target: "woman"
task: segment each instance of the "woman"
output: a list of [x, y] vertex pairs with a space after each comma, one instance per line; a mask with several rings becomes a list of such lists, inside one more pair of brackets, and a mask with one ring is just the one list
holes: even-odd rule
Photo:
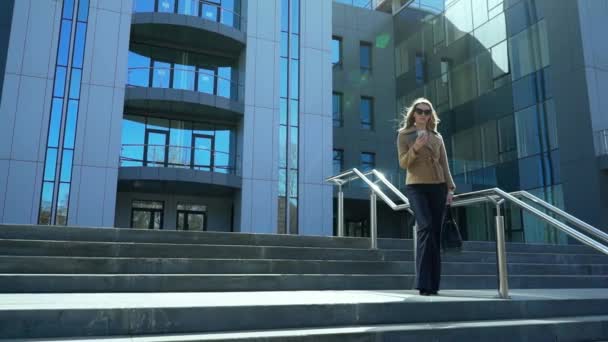
[[416, 280], [416, 287], [421, 295], [437, 295], [439, 289], [441, 269], [440, 250], [440, 237], [446, 206], [451, 204], [455, 186], [448, 167], [446, 150], [441, 136], [437, 131], [438, 117], [430, 101], [424, 98], [419, 98], [414, 101], [405, 114], [398, 135], [398, 153], [400, 167], [407, 170], [406, 185], [406, 194], [413, 210], [417, 225]]

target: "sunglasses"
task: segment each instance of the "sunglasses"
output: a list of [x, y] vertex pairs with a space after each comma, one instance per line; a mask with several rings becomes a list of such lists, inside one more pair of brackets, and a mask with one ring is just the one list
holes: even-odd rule
[[416, 114], [423, 115], [423, 114], [429, 116], [432, 114], [432, 110], [431, 109], [425, 110], [423, 110], [419, 108], [415, 108], [414, 111]]

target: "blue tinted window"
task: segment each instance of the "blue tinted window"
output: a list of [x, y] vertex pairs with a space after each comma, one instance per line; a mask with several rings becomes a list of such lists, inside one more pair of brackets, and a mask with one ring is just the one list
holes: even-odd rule
[[71, 21], [67, 20], [62, 20], [58, 51], [57, 60], [57, 65], [67, 66], [68, 60], [70, 40], [71, 30]]
[[291, 0], [291, 32], [294, 33], [299, 33], [299, 15], [300, 17], [299, 11], [300, 9], [299, 0]]
[[83, 23], [77, 23], [77, 26], [74, 47], [74, 53], [73, 57], [72, 66], [78, 68], [83, 68], [83, 61], [85, 44], [86, 34], [86, 29], [87, 25]]
[[44, 173], [44, 180], [47, 181], [54, 181], [56, 173], [57, 152], [57, 148], [48, 148], [46, 157]]
[[367, 171], [371, 170], [375, 168], [375, 153], [362, 152], [360, 156], [360, 162], [362, 171]]
[[210, 94], [215, 94], [215, 83], [216, 79], [215, 70], [209, 69], [200, 68], [199, 71], [197, 88], [199, 92]]
[[290, 57], [292, 58], [299, 59], [299, 36], [293, 34], [291, 35], [290, 46]]
[[150, 64], [151, 62], [150, 58], [130, 51], [128, 57], [128, 85], [148, 87], [149, 85]]
[[81, 80], [82, 70], [80, 69], [73, 68], [70, 82], [69, 97], [71, 99], [79, 99], [80, 95], [80, 90]]
[[289, 194], [287, 194], [291, 197], [297, 197], [298, 193], [298, 171], [296, 170], [289, 170], [288, 178], [289, 188], [288, 187]]
[[57, 201], [57, 205], [56, 220], [55, 224], [60, 225], [67, 225], [68, 206], [70, 189], [70, 183], [60, 183]]
[[59, 98], [53, 98], [49, 128], [48, 144], [49, 147], [58, 147], [61, 121], [63, 104], [63, 100]]
[[282, 0], [281, 7], [281, 31], [285, 32], [289, 32], [288, 31], [289, 14], [288, 16], [289, 9], [289, 0]]
[[298, 128], [296, 127], [290, 127], [289, 136], [290, 143], [289, 144], [289, 167], [293, 169], [297, 169], [298, 167]]
[[171, 67], [169, 63], [154, 61], [153, 82], [153, 87], [162, 88], [169, 88], [170, 81]]
[[194, 90], [195, 68], [194, 66], [191, 66], [179, 64], [175, 64], [174, 69], [173, 84], [173, 88], [176, 89], [190, 90]]
[[287, 166], [287, 127], [282, 125], [281, 125], [279, 129], [279, 167], [282, 168], [286, 168]]
[[74, 148], [74, 144], [76, 128], [77, 121], [78, 107], [78, 101], [74, 100], [70, 100], [68, 104], [67, 115], [64, 138], [64, 148]]
[[174, 13], [175, 11], [175, 0], [158, 0], [158, 12], [163, 12]]
[[342, 61], [342, 54], [341, 56], [342, 48], [342, 39], [338, 37], [333, 37], [332, 40], [332, 64], [340, 64]]
[[61, 169], [60, 180], [62, 182], [70, 182], [71, 180], [72, 167], [73, 155], [73, 150], [69, 149], [64, 149], [63, 154], [61, 165]]
[[416, 83], [420, 85], [425, 83], [425, 61], [423, 56], [418, 54], [416, 55], [415, 64]]
[[342, 125], [342, 94], [338, 93], [333, 93], [332, 99], [333, 111], [333, 119], [334, 127], [341, 127]]
[[64, 0], [63, 14], [63, 18], [67, 19], [71, 19], [73, 16], [74, 0]]
[[79, 3], [78, 15], [77, 20], [80, 21], [87, 21], [88, 17], [89, 4], [89, 0], [80, 0]]
[[178, 13], [187, 15], [198, 16], [199, 0], [179, 0], [178, 3]]
[[297, 126], [299, 125], [298, 120], [299, 122], [299, 101], [297, 100], [290, 100], [289, 111], [289, 120], [290, 120], [289, 124], [292, 126]]
[[54, 184], [51, 182], [44, 182], [43, 185], [39, 216], [39, 224], [51, 224], [51, 212], [53, 196]]
[[236, 95], [236, 89], [232, 89], [232, 67], [220, 67], [216, 70], [218, 70], [217, 95], [227, 98], [234, 98], [234, 95]]
[[154, 12], [154, 4], [155, 0], [134, 0], [134, 12]]
[[283, 125], [287, 125], [287, 100], [284, 98], [280, 98], [280, 124]]
[[333, 167], [334, 175], [335, 175], [339, 174], [342, 169], [343, 171], [343, 150], [338, 149], [334, 149], [333, 152]]
[[281, 58], [280, 61], [280, 96], [286, 98], [288, 95], [288, 90], [287, 92], [288, 84], [288, 62], [287, 58]]
[[289, 92], [290, 94], [290, 98], [294, 99], [298, 99], [299, 97], [299, 61], [297, 60], [291, 60], [290, 65], [290, 72], [289, 76], [290, 80], [290, 88]]
[[368, 130], [373, 129], [373, 100], [370, 98], [362, 97], [360, 101], [360, 114], [361, 128]]
[[365, 71], [371, 70], [371, 44], [362, 42], [360, 45], [360, 68]]
[[55, 78], [54, 91], [53, 96], [63, 98], [64, 96], [66, 77], [66, 70], [68, 70], [64, 67], [57, 67], [56, 70]]

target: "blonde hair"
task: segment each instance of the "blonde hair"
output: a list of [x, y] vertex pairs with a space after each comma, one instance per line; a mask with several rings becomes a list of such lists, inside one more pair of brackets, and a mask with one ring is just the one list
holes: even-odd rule
[[399, 130], [403, 130], [411, 127], [415, 125], [415, 120], [414, 111], [418, 104], [422, 103], [427, 105], [431, 108], [432, 113], [431, 117], [427, 124], [427, 129], [435, 131], [437, 130], [437, 127], [440, 121], [432, 103], [427, 99], [422, 97], [414, 100], [409, 107], [406, 107], [402, 113], [402, 118], [401, 122], [399, 126]]

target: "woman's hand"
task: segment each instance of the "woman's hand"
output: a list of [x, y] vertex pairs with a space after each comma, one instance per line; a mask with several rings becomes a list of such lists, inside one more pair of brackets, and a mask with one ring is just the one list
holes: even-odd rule
[[417, 138], [415, 143], [413, 146], [413, 147], [416, 152], [422, 147], [428, 143], [429, 138], [428, 134], [423, 134]]
[[453, 202], [453, 198], [454, 194], [453, 192], [449, 191], [447, 195], [446, 201], [446, 205], [449, 206], [451, 206]]

